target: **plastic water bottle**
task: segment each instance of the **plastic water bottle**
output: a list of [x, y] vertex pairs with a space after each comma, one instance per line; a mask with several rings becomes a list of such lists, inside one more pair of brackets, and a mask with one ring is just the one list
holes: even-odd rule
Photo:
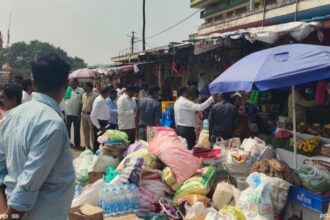
[[118, 191], [117, 191], [119, 199], [118, 201], [120, 202], [118, 202], [119, 208], [119, 214], [123, 214], [127, 213], [127, 208], [128, 210], [127, 203], [125, 186], [121, 186], [123, 187], [119, 187]]
[[140, 204], [139, 199], [139, 193], [138, 188], [135, 184], [131, 184], [131, 188], [132, 200], [132, 208], [133, 212], [138, 212]]
[[131, 195], [130, 186], [129, 184], [125, 184], [123, 188], [124, 200], [123, 204], [123, 208], [125, 211], [125, 213], [127, 213], [131, 212]]
[[120, 197], [119, 199], [118, 192], [118, 188], [114, 188], [110, 191], [112, 192], [111, 194], [113, 202], [112, 203], [112, 210], [111, 215], [118, 215], [119, 213], [120, 206], [119, 201]]
[[206, 118], [204, 121], [203, 119], [203, 131], [204, 131], [208, 132], [209, 130], [209, 122]]
[[101, 190], [99, 194], [99, 207], [103, 209], [105, 215], [109, 214], [109, 192], [108, 192], [109, 190], [107, 185], [103, 185]]

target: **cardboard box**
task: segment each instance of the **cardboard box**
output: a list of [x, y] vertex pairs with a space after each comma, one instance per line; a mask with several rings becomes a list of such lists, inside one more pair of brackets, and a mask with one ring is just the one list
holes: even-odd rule
[[103, 220], [103, 211], [101, 208], [87, 204], [84, 205], [72, 208], [69, 213], [69, 220]]
[[111, 217], [106, 217], [105, 220], [139, 220], [139, 218], [134, 214], [126, 214], [128, 215], [123, 215]]

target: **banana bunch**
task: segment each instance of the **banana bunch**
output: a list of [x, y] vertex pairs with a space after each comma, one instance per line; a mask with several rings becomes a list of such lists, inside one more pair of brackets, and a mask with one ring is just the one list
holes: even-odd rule
[[297, 146], [298, 150], [301, 150], [307, 153], [310, 153], [314, 151], [317, 146], [319, 146], [320, 143], [320, 139], [318, 138], [315, 137], [307, 139], [303, 140], [299, 140], [297, 143]]

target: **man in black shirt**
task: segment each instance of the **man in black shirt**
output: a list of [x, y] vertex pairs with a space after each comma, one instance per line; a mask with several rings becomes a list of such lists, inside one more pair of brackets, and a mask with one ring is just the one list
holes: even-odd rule
[[138, 135], [139, 139], [146, 140], [147, 140], [147, 134], [146, 130], [147, 126], [159, 126], [160, 122], [161, 113], [161, 107], [159, 101], [158, 103], [160, 88], [158, 87], [153, 87], [149, 89], [149, 96], [139, 101], [138, 108], [138, 130], [139, 128]]
[[234, 129], [238, 127], [239, 123], [239, 117], [240, 119], [239, 113], [236, 107], [231, 103], [230, 102], [230, 94], [228, 93], [223, 93], [222, 96], [222, 101], [216, 104], [212, 107], [210, 112], [209, 115], [209, 129], [211, 142], [215, 143], [217, 138], [221, 137], [222, 139], [226, 140], [232, 138]]

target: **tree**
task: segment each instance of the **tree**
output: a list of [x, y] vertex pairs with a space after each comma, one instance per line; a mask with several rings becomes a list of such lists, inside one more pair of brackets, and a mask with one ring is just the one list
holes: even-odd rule
[[9, 60], [12, 68], [25, 69], [29, 69], [31, 65], [33, 59], [36, 54], [41, 52], [48, 53], [52, 52], [57, 54], [61, 57], [67, 62], [71, 65], [71, 69], [73, 70], [86, 67], [87, 65], [84, 60], [78, 57], [70, 57], [64, 50], [59, 47], [56, 47], [48, 43], [35, 40], [28, 43], [23, 42], [19, 42], [12, 44], [9, 48], [5, 48], [0, 55], [0, 64], [4, 64], [7, 58]]

